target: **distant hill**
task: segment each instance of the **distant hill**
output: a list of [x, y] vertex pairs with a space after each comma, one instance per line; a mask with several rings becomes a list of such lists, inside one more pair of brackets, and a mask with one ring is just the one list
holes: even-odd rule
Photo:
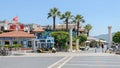
[[[99, 38], [103, 39], [108, 42], [108, 34], [100, 34], [102, 35], [94, 36], [92, 37]], [[115, 32], [112, 33], [112, 34], [113, 35]]]

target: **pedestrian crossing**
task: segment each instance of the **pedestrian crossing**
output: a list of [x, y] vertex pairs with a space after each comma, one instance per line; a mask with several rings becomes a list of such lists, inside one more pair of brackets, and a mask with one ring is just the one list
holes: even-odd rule
[[74, 57], [61, 67], [62, 68], [120, 68], [120, 64], [119, 66], [120, 62], [120, 57], [115, 56], [117, 57], [113, 56], [80, 56], [78, 57]]

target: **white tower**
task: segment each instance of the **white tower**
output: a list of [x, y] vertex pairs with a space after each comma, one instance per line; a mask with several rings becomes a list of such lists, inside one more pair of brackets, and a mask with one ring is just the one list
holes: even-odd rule
[[112, 26], [108, 26], [108, 48], [112, 46], [112, 31], [111, 33]]

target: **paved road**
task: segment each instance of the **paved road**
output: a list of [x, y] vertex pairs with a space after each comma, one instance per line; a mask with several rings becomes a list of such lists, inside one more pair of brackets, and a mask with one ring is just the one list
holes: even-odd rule
[[63, 58], [64, 57], [0, 57], [0, 68], [46, 68], [59, 60]]
[[72, 67], [77, 68], [120, 68], [120, 55], [111, 54], [107, 53], [103, 53], [99, 51], [96, 53], [95, 54], [94, 49], [90, 49], [89, 51], [85, 51], [71, 52], [65, 52], [49, 53], [28, 53], [24, 55], [15, 56], [11, 55], [13, 56], [5, 56], [7, 57], [0, 56], [0, 68], [74, 68]]
[[78, 57], [73, 57], [61, 67], [64, 68], [120, 68], [120, 64], [119, 66], [120, 62], [120, 55], [119, 57], [117, 56], [82, 56]]

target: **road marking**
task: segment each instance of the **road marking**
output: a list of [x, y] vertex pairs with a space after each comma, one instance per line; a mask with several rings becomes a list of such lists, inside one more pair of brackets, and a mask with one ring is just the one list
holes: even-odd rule
[[99, 65], [95, 64], [97, 65], [93, 64], [92, 65], [90, 64], [66, 64], [64, 65], [74, 66], [78, 65], [76, 66], [120, 66], [120, 65]]
[[60, 68], [64, 65], [71, 59], [72, 59], [73, 56], [70, 57], [60, 65], [57, 67]]
[[69, 58], [69, 56], [67, 56], [58, 61], [48, 67], [49, 68], [55, 68], [59, 66], [60, 64], [61, 63], [65, 61], [65, 60]]
[[[81, 60], [79, 61], [70, 61], [71, 63], [80, 62], [90, 62], [93, 63], [90, 61], [93, 61], [93, 60], [89, 61], [87, 60]], [[94, 62], [98, 62], [107, 63], [120, 63], [119, 61], [112, 62], [108, 62], [98, 61], [95, 60]]]

